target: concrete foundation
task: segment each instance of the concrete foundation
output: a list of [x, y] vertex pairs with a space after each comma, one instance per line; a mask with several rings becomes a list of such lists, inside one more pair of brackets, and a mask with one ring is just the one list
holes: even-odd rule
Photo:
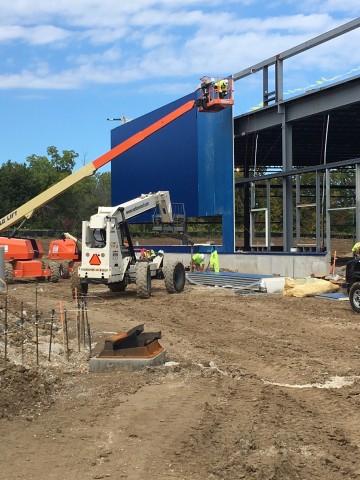
[[166, 351], [164, 350], [152, 358], [102, 358], [94, 357], [90, 359], [89, 364], [89, 370], [91, 373], [95, 373], [113, 371], [119, 370], [126, 371], [137, 371], [149, 366], [159, 366], [165, 364], [165, 357]]
[[[237, 272], [246, 274], [267, 275], [276, 275], [285, 276], [293, 278], [304, 278], [312, 274], [319, 275], [328, 275], [330, 272], [330, 267], [331, 255], [322, 253], [318, 254], [306, 254], [298, 253], [291, 254], [251, 253], [241, 253], [227, 254], [219, 253], [219, 257], [220, 269], [226, 269]], [[176, 259], [182, 261], [185, 267], [189, 266], [191, 255], [189, 254], [166, 252], [166, 247], [162, 247], [165, 251], [165, 263], [168, 258], [170, 261]], [[208, 265], [210, 254], [205, 253], [205, 265]]]

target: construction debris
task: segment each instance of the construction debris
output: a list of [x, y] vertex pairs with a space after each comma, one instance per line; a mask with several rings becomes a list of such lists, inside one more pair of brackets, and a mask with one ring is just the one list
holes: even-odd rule
[[293, 279], [288, 277], [285, 279], [284, 296], [292, 296], [300, 298], [308, 296], [314, 296], [318, 294], [331, 293], [336, 292], [340, 290], [340, 286], [329, 281], [315, 278]]
[[187, 272], [186, 277], [189, 283], [196, 285], [203, 285], [214, 286], [244, 290], [248, 289], [249, 290], [264, 291], [264, 288], [261, 284], [263, 279], [267, 275], [244, 274], [233, 272], [219, 272], [219, 273], [208, 271], [203, 272]]

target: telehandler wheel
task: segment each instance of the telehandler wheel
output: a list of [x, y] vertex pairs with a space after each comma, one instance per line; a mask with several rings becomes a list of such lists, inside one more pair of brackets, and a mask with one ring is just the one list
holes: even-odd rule
[[13, 268], [11, 264], [12, 263], [5, 263], [5, 266], [4, 279], [7, 284], [9, 284], [13, 282]]
[[70, 270], [69, 263], [67, 262], [62, 262], [59, 264], [60, 270], [60, 277], [64, 279], [69, 279], [70, 277]]
[[127, 285], [125, 281], [120, 281], [122, 282], [118, 282], [112, 283], [107, 285], [108, 287], [111, 292], [122, 292], [126, 290]]
[[76, 291], [78, 296], [86, 296], [88, 292], [88, 284], [86, 283], [81, 282], [81, 278], [78, 275], [78, 266], [75, 266], [71, 274], [71, 289], [73, 298], [75, 299], [76, 295]]
[[145, 299], [149, 298], [151, 295], [151, 274], [150, 267], [148, 262], [138, 262], [136, 266], [136, 276], [137, 294], [138, 298]]
[[58, 263], [56, 262], [49, 262], [49, 267], [51, 274], [49, 279], [51, 283], [55, 283], [59, 282], [60, 276], [60, 267]]
[[186, 277], [185, 270], [183, 263], [179, 261], [174, 261], [176, 262], [172, 262], [165, 264], [164, 271], [165, 281], [165, 285], [167, 292], [171, 294], [176, 293], [181, 293], [184, 289], [185, 281]]
[[355, 282], [351, 287], [349, 293], [349, 298], [351, 306], [354, 312], [359, 313], [360, 313], [360, 282]]

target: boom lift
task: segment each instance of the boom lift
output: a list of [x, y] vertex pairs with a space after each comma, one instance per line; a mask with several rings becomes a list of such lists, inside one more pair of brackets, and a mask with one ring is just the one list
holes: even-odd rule
[[51, 241], [49, 245], [48, 255], [48, 259], [55, 262], [59, 265], [60, 272], [60, 276], [65, 279], [70, 278], [70, 274], [76, 262], [79, 262], [81, 259], [82, 245], [80, 240], [74, 236], [67, 232], [62, 234], [60, 239], [56, 239]]
[[154, 193], [144, 194], [132, 200], [114, 207], [99, 207], [97, 212], [89, 220], [82, 223], [82, 256], [81, 265], [72, 277], [72, 290], [74, 296], [76, 287], [81, 295], [87, 294], [89, 283], [105, 283], [112, 292], [121, 292], [125, 290], [128, 284], [136, 283], [138, 298], [148, 298], [151, 294], [151, 278], [160, 278], [163, 272], [165, 279], [165, 285], [168, 293], [178, 293], [183, 290], [185, 282], [185, 269], [181, 262], [167, 262], [162, 272], [162, 256], [157, 256], [152, 260], [140, 260], [136, 257], [127, 221], [158, 206], [163, 224], [170, 230], [173, 228], [173, 215], [169, 192], [164, 190]]
[[[0, 219], [0, 232], [7, 230], [17, 223], [22, 222], [16, 231], [20, 229], [24, 222], [31, 217], [35, 211], [60, 195], [65, 191], [85, 178], [91, 176], [99, 169], [144, 140], [151, 135], [183, 115], [195, 107], [204, 112], [215, 112], [231, 106], [233, 102], [232, 80], [228, 79], [228, 88], [226, 97], [220, 94], [215, 81], [209, 81], [203, 76], [199, 98], [195, 102], [190, 100], [143, 130], [135, 134], [95, 160], [85, 165], [24, 204]], [[34, 276], [34, 271], [38, 277], [53, 277], [55, 282], [59, 275], [56, 269], [56, 263], [52, 262], [50, 265], [54, 271], [52, 273], [50, 268], [44, 269], [43, 262], [38, 259], [43, 255], [38, 255], [31, 246], [31, 242], [37, 242], [39, 252], [43, 249], [38, 241], [23, 242], [26, 239], [0, 237], [0, 245], [5, 246], [5, 249], [16, 248], [18, 257], [4, 256], [9, 262], [6, 267], [7, 279], [10, 280], [14, 277], [23, 277]], [[32, 270], [25, 268], [28, 261], [33, 261]], [[74, 258], [77, 255], [74, 249]], [[58, 259], [65, 260], [64, 256]], [[67, 256], [68, 252], [62, 254]]]

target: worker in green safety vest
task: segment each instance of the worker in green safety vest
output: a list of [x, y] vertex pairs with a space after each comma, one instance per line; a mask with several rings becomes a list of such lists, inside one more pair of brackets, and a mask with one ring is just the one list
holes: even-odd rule
[[228, 93], [228, 79], [222, 79], [218, 81], [214, 84], [214, 87], [217, 92], [218, 92], [219, 98], [225, 98]]
[[203, 254], [197, 253], [193, 255], [192, 258], [191, 262], [192, 270], [200, 271], [204, 271], [205, 267], [205, 255]]
[[360, 242], [356, 242], [358, 243], [355, 243], [352, 249], [353, 256], [356, 257], [360, 256]]
[[219, 262], [218, 253], [216, 249], [214, 249], [211, 253], [209, 263], [210, 267], [215, 273], [219, 273], [220, 271], [220, 267]]

